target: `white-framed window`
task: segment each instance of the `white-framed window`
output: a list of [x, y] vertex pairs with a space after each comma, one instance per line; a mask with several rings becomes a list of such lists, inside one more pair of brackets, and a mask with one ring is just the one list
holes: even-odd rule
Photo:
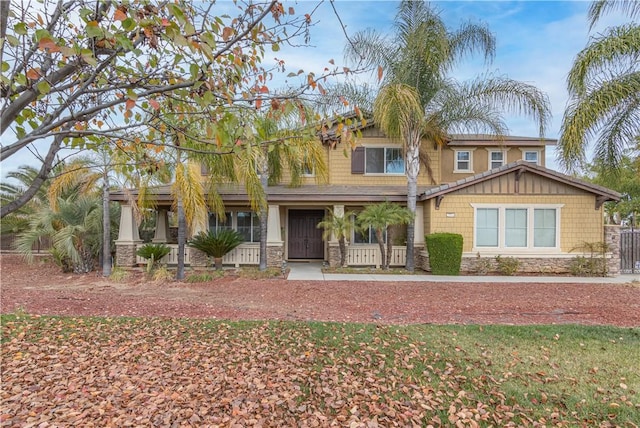
[[506, 164], [506, 160], [507, 158], [506, 154], [506, 150], [488, 150], [488, 170], [498, 168]]
[[238, 231], [243, 237], [245, 242], [260, 242], [260, 231], [259, 220], [257, 214], [248, 210], [229, 211], [225, 213], [225, 218], [223, 219], [212, 213], [209, 214], [209, 229], [214, 231], [224, 229], [232, 229]]
[[522, 159], [527, 162], [538, 165], [540, 165], [540, 151], [538, 150], [528, 150], [522, 149]]
[[487, 249], [516, 250], [520, 249], [535, 250], [559, 250], [559, 232], [561, 204], [553, 205], [526, 205], [520, 204], [506, 205], [484, 204], [472, 204], [474, 211], [474, 248], [481, 249]]
[[[375, 231], [376, 230], [370, 227], [363, 231], [359, 230], [356, 226], [356, 217], [355, 215], [350, 218], [354, 226], [352, 229], [351, 243], [356, 244], [377, 244], [378, 242]], [[383, 239], [386, 244], [386, 227], [383, 231]]]
[[454, 150], [454, 172], [459, 172], [466, 173], [473, 172], [473, 150]]
[[405, 166], [404, 159], [401, 148], [397, 147], [365, 147], [365, 174], [404, 174], [405, 170]]
[[302, 176], [305, 177], [315, 177], [315, 170], [313, 166], [309, 161], [307, 155], [304, 156], [304, 161], [302, 169]]

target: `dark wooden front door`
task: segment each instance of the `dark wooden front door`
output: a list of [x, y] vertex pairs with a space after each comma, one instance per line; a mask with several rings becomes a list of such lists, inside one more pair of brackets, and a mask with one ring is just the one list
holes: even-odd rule
[[322, 221], [324, 214], [324, 210], [289, 210], [288, 237], [288, 257], [291, 259], [322, 259], [324, 256], [324, 249], [322, 239], [322, 229], [317, 229], [317, 224]]

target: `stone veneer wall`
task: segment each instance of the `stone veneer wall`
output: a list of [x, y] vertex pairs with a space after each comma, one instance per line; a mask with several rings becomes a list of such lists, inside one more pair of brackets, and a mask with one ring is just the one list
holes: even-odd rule
[[608, 244], [611, 255], [607, 262], [608, 264], [607, 268], [610, 276], [616, 276], [620, 274], [621, 267], [620, 252], [620, 225], [605, 225], [604, 227], [605, 243]]
[[328, 262], [330, 267], [340, 267], [340, 251], [339, 247], [337, 243], [335, 244], [330, 243], [329, 245], [328, 252]]
[[130, 244], [116, 244], [116, 266], [121, 267], [132, 267], [137, 265], [136, 247], [136, 243]]
[[209, 258], [206, 253], [202, 252], [202, 251], [192, 247], [187, 247], [189, 252], [190, 266], [195, 267], [205, 267], [209, 266], [210, 262]]
[[[518, 257], [519, 263], [518, 271], [515, 273], [544, 275], [563, 274], [571, 274], [571, 263], [577, 255], [576, 256], [560, 257]], [[461, 273], [469, 274], [486, 275], [499, 274], [496, 263], [495, 257], [483, 257], [463, 256], [461, 264]], [[618, 254], [611, 253], [607, 258], [608, 274], [612, 276], [618, 275], [620, 270], [619, 251], [619, 244], [618, 246]], [[420, 252], [420, 263], [416, 266], [430, 273], [429, 257], [426, 251]]]
[[267, 249], [267, 267], [281, 267], [284, 259], [283, 254], [284, 256], [284, 243], [277, 245], [272, 244], [268, 244]]

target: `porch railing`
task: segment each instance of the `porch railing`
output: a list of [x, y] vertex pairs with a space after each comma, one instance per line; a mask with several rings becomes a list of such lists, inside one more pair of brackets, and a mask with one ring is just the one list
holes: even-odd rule
[[[241, 244], [241, 245], [223, 257], [223, 264], [238, 267], [241, 265], [258, 265], [260, 250], [258, 244]], [[171, 252], [160, 260], [160, 263], [171, 265], [177, 265], [178, 261], [178, 244], [166, 244], [171, 248]], [[185, 246], [185, 264], [190, 265], [190, 247]], [[147, 260], [137, 255], [137, 264], [146, 264]]]
[[[374, 266], [378, 269], [382, 263], [381, 253], [378, 244], [373, 244], [369, 245], [352, 245], [347, 248], [347, 264], [350, 266]], [[390, 266], [404, 266], [406, 261], [406, 246], [393, 246]]]

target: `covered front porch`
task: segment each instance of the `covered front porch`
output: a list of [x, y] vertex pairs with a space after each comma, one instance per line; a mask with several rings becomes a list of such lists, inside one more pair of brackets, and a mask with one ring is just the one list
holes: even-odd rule
[[[355, 194], [354, 190], [342, 185], [339, 190], [334, 186], [324, 186], [324, 193], [310, 191], [306, 188], [320, 186], [305, 186], [306, 190], [275, 186], [270, 188], [268, 212], [267, 243], [267, 266], [281, 267], [283, 262], [301, 260], [317, 260], [334, 267], [340, 264], [339, 242], [332, 236], [327, 240], [322, 240], [322, 230], [316, 226], [330, 209], [337, 215], [385, 200], [404, 202], [404, 189], [373, 189]], [[259, 236], [256, 236], [257, 217], [254, 212], [250, 225], [246, 223], [248, 211], [246, 195], [230, 192], [223, 195], [230, 219], [228, 223], [230, 228], [249, 227], [255, 229], [250, 239], [223, 257], [223, 265], [236, 267], [258, 265], [260, 260]], [[115, 194], [112, 199], [121, 202], [121, 213], [119, 235], [116, 241], [116, 265], [129, 268], [147, 262], [136, 255], [137, 249], [145, 243], [140, 237], [138, 224], [132, 204]], [[157, 204], [153, 236], [149, 242], [166, 244], [172, 251], [159, 262], [172, 266], [177, 264], [178, 246], [169, 226], [170, 201], [166, 197]], [[382, 260], [378, 243], [358, 242], [353, 238], [348, 240], [346, 262], [348, 266], [364, 266], [381, 267]], [[185, 246], [185, 264], [194, 267], [208, 267], [212, 262], [198, 250]], [[423, 206], [418, 205], [415, 226], [415, 246], [417, 255], [424, 247], [424, 233]], [[406, 261], [406, 245], [394, 245], [392, 249], [391, 266], [404, 266]], [[211, 216], [207, 223], [211, 229], [217, 227]], [[239, 213], [243, 214], [243, 224], [238, 221]], [[305, 197], [312, 201], [302, 201]]]

